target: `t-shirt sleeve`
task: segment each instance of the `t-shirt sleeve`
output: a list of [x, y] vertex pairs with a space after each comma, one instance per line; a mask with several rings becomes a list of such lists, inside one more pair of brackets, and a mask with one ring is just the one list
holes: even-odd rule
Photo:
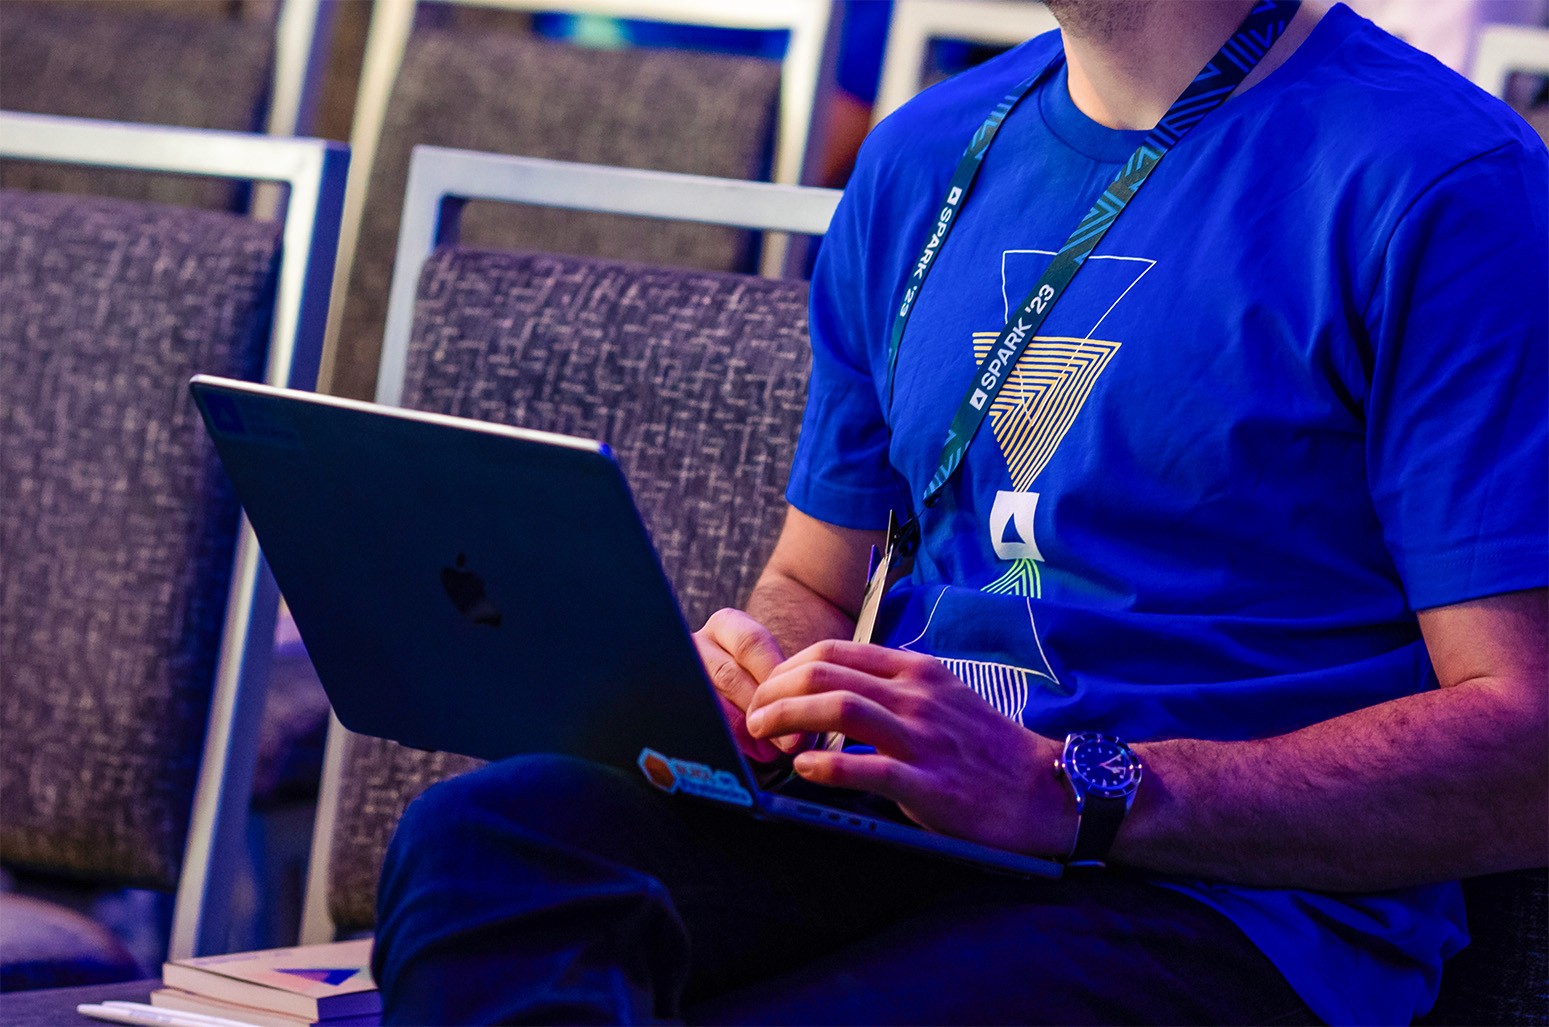
[[908, 497], [889, 459], [890, 434], [881, 404], [874, 361], [885, 358], [886, 339], [876, 337], [882, 312], [891, 302], [890, 288], [868, 253], [867, 171], [859, 170], [840, 203], [818, 254], [810, 294], [812, 366], [806, 407], [787, 491], [788, 502], [810, 516], [845, 528], [883, 529], [889, 510], [908, 508]]
[[1372, 339], [1372, 376], [1367, 408], [1369, 482], [1386, 540], [1413, 608], [1423, 609], [1546, 584], [1549, 570], [1549, 307], [1545, 294], [1549, 264], [1549, 153], [1525, 142], [1508, 143], [1453, 168], [1429, 186], [1400, 218], [1384, 252], [1377, 285], [1365, 315]]

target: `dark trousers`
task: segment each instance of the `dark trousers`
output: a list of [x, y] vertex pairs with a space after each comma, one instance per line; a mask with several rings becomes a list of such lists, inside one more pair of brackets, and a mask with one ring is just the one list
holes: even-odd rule
[[391, 845], [381, 881], [374, 969], [385, 1000], [384, 1022], [422, 1025], [508, 1022], [895, 1023], [1315, 1023], [1277, 971], [1229, 921], [1196, 901], [1123, 872], [1085, 871], [1056, 882], [1023, 880], [793, 825], [772, 824], [691, 799], [663, 795], [626, 772], [560, 757], [523, 757], [437, 785], [410, 806]]

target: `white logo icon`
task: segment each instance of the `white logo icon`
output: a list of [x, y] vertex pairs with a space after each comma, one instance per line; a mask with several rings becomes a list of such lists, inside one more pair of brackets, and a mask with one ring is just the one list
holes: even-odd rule
[[1030, 559], [1040, 561], [1044, 560], [1034, 537], [1034, 517], [1039, 497], [1037, 492], [998, 491], [990, 516], [990, 539], [996, 556], [1002, 560]]

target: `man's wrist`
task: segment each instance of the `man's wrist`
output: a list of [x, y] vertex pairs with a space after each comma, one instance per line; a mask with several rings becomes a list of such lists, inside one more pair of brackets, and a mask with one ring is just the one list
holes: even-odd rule
[[1063, 749], [1062, 741], [1028, 731], [1032, 743], [1025, 767], [1025, 779], [1031, 785], [1022, 820], [1026, 823], [1028, 836], [1022, 850], [1030, 854], [1062, 862], [1071, 849], [1078, 828], [1078, 813], [1074, 795], [1069, 787], [1051, 769], [1058, 761]]
[[1076, 731], [1066, 736], [1059, 759], [1054, 764], [1055, 775], [1067, 785], [1076, 809], [1077, 823], [1073, 844], [1064, 857], [1070, 866], [1104, 866], [1140, 788], [1142, 767], [1138, 754], [1124, 741], [1116, 736], [1094, 731]]

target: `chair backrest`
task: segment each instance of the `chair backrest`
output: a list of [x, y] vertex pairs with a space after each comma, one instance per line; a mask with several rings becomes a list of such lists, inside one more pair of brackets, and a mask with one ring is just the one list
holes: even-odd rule
[[232, 872], [240, 865], [261, 693], [278, 600], [185, 392], [189, 375], [212, 370], [302, 388], [316, 381], [347, 159], [343, 146], [317, 141], [65, 119], [0, 112], [0, 157], [276, 183], [288, 189], [283, 225], [228, 213], [113, 199], [7, 190], [0, 204], [0, 464], [7, 496], [0, 508], [0, 706], [7, 742], [0, 750], [0, 859], [36, 870], [105, 881], [176, 887], [172, 954], [211, 952], [224, 944]]
[[[562, 255], [485, 250], [455, 245], [457, 207], [468, 199], [493, 199], [822, 234], [838, 198], [834, 191], [595, 167], [419, 148], [411, 172], [377, 401], [605, 439], [618, 455], [690, 622], [743, 598], [767, 557], [784, 512], [783, 491], [804, 402], [808, 362], [805, 282]], [[426, 786], [473, 763], [348, 734], [335, 723], [331, 728], [314, 839], [302, 940], [314, 941], [373, 926], [376, 879], [388, 839], [405, 805]]]
[[1549, 27], [1510, 25], [1488, 25], [1480, 30], [1469, 72], [1471, 81], [1498, 97], [1506, 98], [1512, 74], [1527, 73], [1549, 77]]
[[1045, 4], [1033, 0], [896, 0], [885, 47], [877, 98], [873, 110], [873, 122], [879, 121], [932, 82], [928, 59], [932, 43], [945, 40], [1009, 47], [1058, 26]]
[[1549, 1025], [1549, 869], [1539, 868], [1472, 878], [1463, 882], [1471, 944], [1444, 966], [1439, 998], [1434, 1008], [1417, 1022], [1428, 1027], [1479, 1025]]
[[[207, 0], [162, 5], [72, 0], [7, 0], [0, 24], [0, 99], [8, 109], [40, 114], [292, 136], [309, 129], [319, 89], [333, 7], [318, 0], [280, 0], [268, 5]], [[185, 176], [133, 174], [82, 165], [8, 164], [0, 181], [5, 187], [91, 194], [235, 210], [247, 184]]]
[[[596, 50], [522, 34], [449, 26], [414, 29], [415, 0], [384, 0], [374, 8], [350, 142], [357, 163], [351, 178], [325, 383], [336, 394], [370, 396], [409, 150], [417, 144], [744, 179], [770, 178], [780, 181], [797, 182], [805, 160], [814, 102], [826, 68], [832, 0], [775, 0], [754, 4], [707, 3], [702, 0], [460, 0], [466, 5], [522, 11], [564, 9], [676, 23], [788, 32], [789, 42], [784, 60], [654, 49]], [[752, 266], [755, 244], [745, 233], [697, 226], [639, 224], [535, 209], [493, 209], [469, 214], [465, 237], [493, 245], [620, 257], [725, 270]]]

